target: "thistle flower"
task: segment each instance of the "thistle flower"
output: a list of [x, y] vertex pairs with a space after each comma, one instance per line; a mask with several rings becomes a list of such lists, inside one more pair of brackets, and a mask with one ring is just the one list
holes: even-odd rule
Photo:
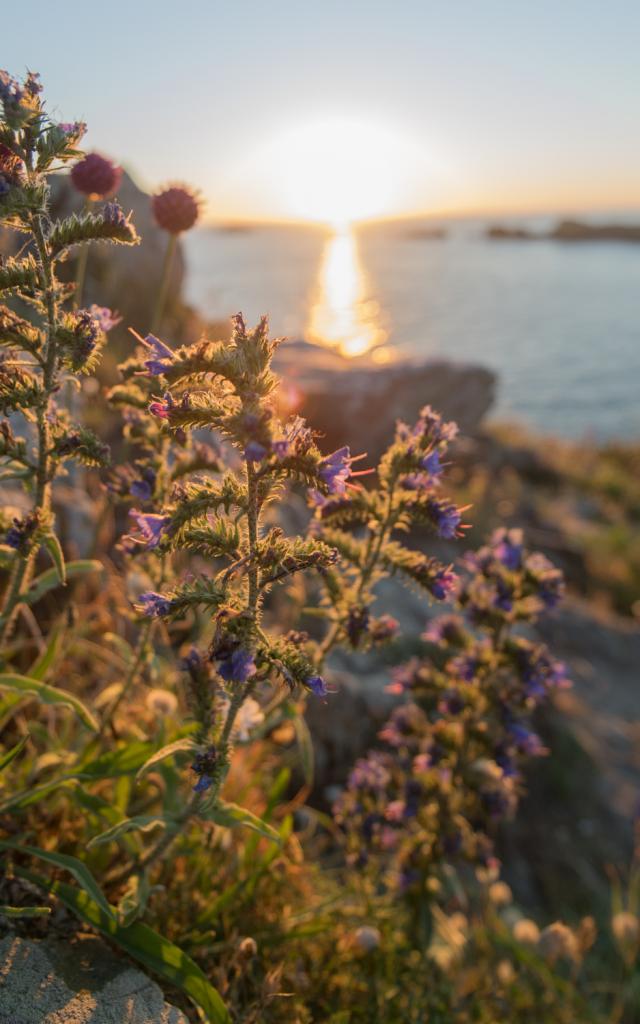
[[254, 656], [251, 651], [238, 646], [218, 663], [218, 673], [225, 680], [229, 682], [244, 683], [257, 672]]
[[156, 592], [147, 592], [140, 595], [137, 606], [147, 616], [153, 618], [163, 617], [169, 615], [172, 609], [172, 601], [164, 595]]
[[114, 164], [111, 160], [97, 153], [93, 152], [88, 154], [71, 168], [71, 180], [77, 190], [92, 200], [103, 199], [117, 191], [122, 175], [122, 169]]
[[152, 209], [157, 225], [174, 236], [190, 229], [197, 221], [200, 209], [200, 204], [196, 195], [187, 186], [175, 185], [152, 197]]
[[139, 543], [144, 543], [148, 549], [152, 549], [158, 546], [164, 535], [171, 520], [169, 516], [152, 513], [145, 513], [135, 509], [131, 509], [129, 514], [135, 519], [138, 528], [141, 534], [140, 538], [132, 537]]

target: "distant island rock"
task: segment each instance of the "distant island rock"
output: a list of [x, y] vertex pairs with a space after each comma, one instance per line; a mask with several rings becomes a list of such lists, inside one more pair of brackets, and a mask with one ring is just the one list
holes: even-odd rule
[[502, 225], [495, 225], [488, 228], [484, 234], [488, 239], [501, 241], [503, 240], [530, 241], [547, 240], [569, 242], [613, 241], [640, 243], [640, 225], [606, 224], [597, 225], [573, 220], [562, 220], [549, 232], [536, 232], [520, 227], [510, 227]]

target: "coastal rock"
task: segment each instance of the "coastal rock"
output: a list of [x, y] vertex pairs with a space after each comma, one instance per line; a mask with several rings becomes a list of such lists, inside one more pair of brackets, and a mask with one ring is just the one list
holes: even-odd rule
[[0, 942], [0, 1021], [4, 1024], [124, 1024], [188, 1024], [187, 1018], [180, 1010], [167, 1004], [158, 985], [127, 961], [117, 958], [101, 940], [90, 936], [79, 937], [73, 944], [50, 938], [42, 941], [34, 941], [10, 934]]
[[608, 224], [593, 224], [571, 220], [564, 220], [557, 223], [551, 231], [534, 231], [525, 228], [500, 225], [489, 226], [485, 234], [488, 239], [500, 241], [526, 241], [547, 240], [569, 242], [590, 242], [595, 241], [640, 243], [640, 225]]
[[489, 370], [479, 366], [438, 361], [422, 363], [402, 363], [378, 366], [365, 359], [348, 359], [333, 350], [301, 341], [284, 343], [276, 354], [275, 368], [284, 378], [283, 393], [290, 406], [301, 412], [313, 427], [324, 433], [323, 447], [328, 450], [347, 443], [356, 451], [366, 451], [373, 459], [386, 448], [392, 438], [395, 422], [399, 418], [411, 422], [425, 404], [431, 404], [446, 418], [455, 419], [463, 433], [473, 433], [491, 407], [495, 396], [496, 376]]

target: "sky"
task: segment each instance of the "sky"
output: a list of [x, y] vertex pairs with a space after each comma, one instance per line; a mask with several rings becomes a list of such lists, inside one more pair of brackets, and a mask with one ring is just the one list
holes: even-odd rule
[[628, 208], [640, 206], [640, 3], [635, 0], [384, 0], [221, 0], [112, 0], [104, 4], [63, 0], [8, 4], [2, 15], [1, 65], [17, 76], [27, 68], [41, 72], [49, 107], [64, 120], [85, 119], [90, 127], [85, 146], [116, 158], [148, 189], [176, 180], [189, 182], [202, 191], [208, 219], [308, 219], [337, 222], [380, 216], [496, 211], [517, 212]]

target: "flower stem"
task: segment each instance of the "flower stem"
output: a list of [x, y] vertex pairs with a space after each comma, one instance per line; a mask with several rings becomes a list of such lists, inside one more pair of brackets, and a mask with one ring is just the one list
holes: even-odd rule
[[[37, 459], [35, 477], [36, 484], [33, 507], [45, 522], [51, 510], [52, 475], [50, 465], [51, 438], [49, 420], [51, 397], [56, 387], [57, 349], [56, 343], [57, 315], [56, 285], [53, 262], [46, 240], [42, 224], [42, 214], [38, 213], [32, 216], [32, 229], [38, 255], [38, 268], [40, 279], [40, 286], [45, 297], [47, 324], [47, 336], [42, 362], [42, 399], [36, 412], [37, 424]], [[0, 634], [0, 645], [9, 639], [21, 598], [31, 581], [39, 545], [36, 538], [31, 544], [26, 554], [17, 561], [2, 610]]]
[[151, 334], [157, 334], [161, 328], [165, 307], [175, 250], [176, 250], [177, 236], [174, 234], [170, 234], [164, 260], [160, 287], [157, 297], [151, 325]]

